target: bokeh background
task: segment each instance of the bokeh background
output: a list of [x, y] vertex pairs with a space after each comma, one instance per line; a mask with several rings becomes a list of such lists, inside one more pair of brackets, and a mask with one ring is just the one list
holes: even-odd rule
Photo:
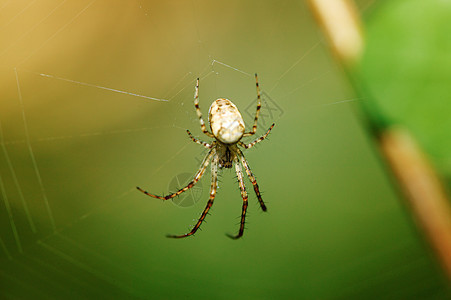
[[[331, 56], [307, 5], [302, 1], [186, 1], [0, 0], [0, 197], [0, 299], [96, 299], [204, 298], [407, 299], [417, 298], [442, 299], [449, 297], [449, 288], [438, 263], [411, 218], [354, 110], [356, 103], [367, 100], [354, 94], [343, 73]], [[213, 99], [227, 97], [240, 108], [247, 124], [251, 124], [256, 96], [253, 72], [257, 72], [265, 100], [258, 132], [262, 135], [272, 122], [277, 123], [268, 140], [245, 152], [268, 205], [268, 213], [261, 212], [251, 186], [247, 181], [250, 198], [247, 229], [242, 240], [232, 241], [223, 234], [237, 232], [242, 203], [234, 172], [227, 170], [222, 171], [220, 186], [211, 214], [195, 237], [181, 240], [166, 239], [164, 235], [186, 233], [203, 209], [208, 196], [209, 171], [187, 205], [153, 199], [135, 191], [138, 185], [156, 194], [165, 194], [187, 173], [194, 174], [205, 151], [188, 139], [186, 128], [203, 140], [192, 102], [196, 77], [200, 77], [200, 106], [205, 115]], [[355, 2], [367, 22], [383, 1], [360, 0]]]

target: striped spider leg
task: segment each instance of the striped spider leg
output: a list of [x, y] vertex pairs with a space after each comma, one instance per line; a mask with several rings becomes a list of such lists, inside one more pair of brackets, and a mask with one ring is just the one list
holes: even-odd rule
[[220, 98], [214, 101], [210, 107], [209, 112], [209, 121], [211, 132], [208, 132], [199, 107], [199, 79], [197, 79], [194, 97], [194, 104], [201, 128], [202, 132], [208, 136], [215, 138], [212, 142], [208, 143], [195, 138], [188, 129], [187, 132], [192, 141], [203, 146], [209, 150], [202, 163], [193, 180], [176, 192], [165, 196], [160, 196], [152, 194], [138, 187], [136, 188], [143, 193], [151, 197], [163, 200], [171, 199], [186, 191], [195, 185], [201, 178], [211, 160], [211, 186], [209, 199], [205, 208], [197, 222], [190, 232], [180, 235], [168, 235], [168, 237], [175, 238], [182, 238], [194, 235], [201, 225], [213, 204], [217, 189], [217, 181], [218, 169], [227, 168], [231, 168], [234, 163], [243, 202], [238, 235], [227, 235], [232, 238], [237, 239], [243, 236], [245, 225], [246, 213], [248, 205], [248, 196], [245, 185], [242, 167], [244, 167], [246, 173], [253, 186], [262, 210], [267, 211], [266, 206], [262, 199], [256, 179], [251, 170], [248, 163], [238, 145], [245, 149], [249, 149], [266, 138], [274, 126], [273, 123], [265, 134], [248, 144], [242, 143], [240, 138], [255, 135], [257, 128], [257, 123], [261, 106], [261, 99], [257, 74], [255, 75], [257, 94], [257, 108], [253, 126], [251, 131], [245, 133], [245, 126], [241, 115], [237, 107], [229, 100], [224, 98]]

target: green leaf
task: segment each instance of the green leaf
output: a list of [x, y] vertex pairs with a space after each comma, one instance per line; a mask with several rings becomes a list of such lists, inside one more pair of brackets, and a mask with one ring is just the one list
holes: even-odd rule
[[422, 1], [424, 0], [406, 1], [388, 1], [374, 12], [367, 22], [367, 33], [366, 48], [362, 63], [362, 77], [364, 84], [369, 91], [372, 97], [366, 104], [373, 121], [391, 125], [402, 125], [409, 129], [430, 157], [438, 169], [449, 181], [451, 177], [451, 1], [437, 0]]

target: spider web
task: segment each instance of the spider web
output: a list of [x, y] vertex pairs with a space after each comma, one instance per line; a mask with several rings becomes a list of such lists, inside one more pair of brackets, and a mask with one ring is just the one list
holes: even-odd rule
[[[73, 289], [79, 297], [95, 298], [163, 296], [173, 285], [166, 279], [173, 276], [192, 282], [192, 274], [159, 264], [141, 263], [147, 254], [136, 252], [135, 247], [149, 249], [164, 241], [151, 238], [166, 233], [169, 219], [176, 219], [183, 214], [199, 214], [203, 203], [193, 211], [180, 210], [168, 215], [169, 208], [136, 192], [136, 184], [161, 195], [167, 193], [175, 175], [195, 172], [204, 153], [186, 137], [186, 128], [203, 140], [193, 105], [194, 81], [200, 76], [200, 104], [206, 120], [209, 105], [215, 98], [226, 97], [238, 105], [248, 127], [252, 124], [256, 101], [254, 73], [258, 71], [263, 103], [257, 134], [263, 134], [273, 121], [284, 130], [278, 132], [278, 142], [288, 139], [299, 129], [283, 126], [284, 122], [293, 118], [293, 110], [298, 111], [297, 116], [311, 120], [321, 116], [336, 106], [345, 108], [334, 110], [345, 115], [349, 113], [348, 103], [359, 100], [337, 86], [329, 86], [329, 91], [318, 89], [323, 81], [335, 78], [337, 72], [328, 59], [306, 7], [295, 2], [265, 4], [235, 1], [219, 4], [203, 1], [182, 2], [73, 0], [0, 1], [0, 34], [3, 41], [0, 51], [3, 84], [0, 114], [0, 195], [2, 199], [0, 241], [0, 275], [2, 295], [8, 298], [35, 296], [45, 298], [74, 298]], [[255, 153], [249, 153], [253, 170], [268, 156], [281, 151], [278, 146], [260, 146]], [[240, 196], [235, 190], [229, 193], [222, 187], [223, 198]], [[186, 218], [170, 227], [184, 229]], [[137, 257], [124, 264], [124, 252]], [[372, 1], [362, 1], [361, 10], [371, 6]], [[162, 276], [149, 276], [149, 270]], [[237, 206], [230, 210], [235, 215]]]

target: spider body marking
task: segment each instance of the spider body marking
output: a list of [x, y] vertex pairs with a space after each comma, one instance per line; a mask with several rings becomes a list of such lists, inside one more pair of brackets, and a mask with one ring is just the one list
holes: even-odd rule
[[176, 192], [165, 196], [160, 196], [152, 194], [138, 187], [136, 188], [143, 193], [151, 197], [164, 200], [168, 200], [177, 196], [191, 188], [200, 180], [211, 161], [211, 186], [209, 199], [205, 208], [197, 222], [189, 233], [181, 235], [168, 235], [168, 237], [175, 238], [182, 238], [194, 235], [201, 225], [213, 204], [217, 189], [217, 180], [218, 168], [232, 168], [234, 163], [241, 194], [243, 200], [239, 231], [237, 235], [227, 235], [234, 239], [238, 239], [243, 235], [248, 204], [248, 195], [244, 183], [242, 167], [244, 167], [246, 173], [252, 184], [261, 208], [264, 212], [268, 209], [262, 199], [257, 182], [253, 174], [247, 161], [238, 146], [248, 149], [266, 138], [275, 124], [272, 124], [265, 134], [248, 144], [241, 142], [242, 137], [252, 136], [256, 133], [258, 117], [261, 107], [261, 99], [257, 74], [255, 75], [257, 94], [257, 108], [252, 129], [250, 132], [245, 133], [245, 125], [241, 114], [236, 106], [229, 100], [224, 98], [220, 98], [214, 101], [210, 107], [208, 120], [210, 124], [211, 134], [207, 129], [200, 110], [198, 93], [199, 89], [199, 78], [197, 79], [194, 97], [194, 103], [199, 120], [202, 132], [208, 136], [216, 139], [209, 143], [197, 139], [187, 130], [189, 137], [196, 143], [203, 146], [209, 150], [196, 174], [191, 182]]
[[222, 144], [222, 145], [218, 143], [216, 147], [217, 155], [219, 159], [219, 168], [232, 168], [233, 163], [235, 160], [236, 155], [237, 157], [237, 148], [236, 144], [232, 144], [226, 145], [228, 144]]

